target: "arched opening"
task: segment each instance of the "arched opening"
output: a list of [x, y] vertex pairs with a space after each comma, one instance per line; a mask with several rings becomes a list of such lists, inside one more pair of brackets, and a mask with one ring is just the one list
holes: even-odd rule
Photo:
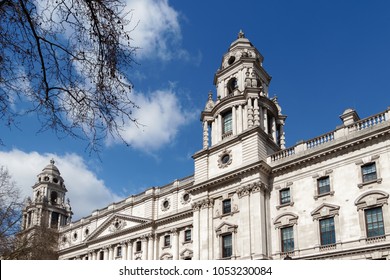
[[58, 196], [57, 192], [53, 191], [52, 191], [50, 196], [50, 200], [51, 204], [57, 204]]
[[237, 80], [236, 78], [232, 78], [228, 81], [227, 86], [228, 95], [229, 95], [233, 94], [235, 89], [237, 89], [238, 85]]

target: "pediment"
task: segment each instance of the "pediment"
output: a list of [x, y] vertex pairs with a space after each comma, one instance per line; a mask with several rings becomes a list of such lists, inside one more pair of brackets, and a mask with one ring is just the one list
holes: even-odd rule
[[238, 226], [236, 225], [225, 222], [223, 222], [217, 227], [215, 231], [216, 231], [217, 236], [221, 235], [222, 234], [236, 232], [236, 230]]
[[88, 237], [86, 241], [89, 241], [107, 236], [129, 230], [142, 226], [151, 222], [151, 220], [134, 216], [122, 214], [114, 214], [104, 222]]
[[323, 203], [311, 212], [311, 216], [312, 215], [314, 220], [324, 217], [329, 217], [334, 216], [339, 214], [339, 212], [340, 206], [335, 205], [326, 203]]
[[183, 250], [180, 254], [181, 259], [183, 259], [192, 258], [193, 256], [193, 251], [189, 249], [184, 249], [186, 250]]
[[357, 206], [359, 210], [369, 207], [376, 206], [381, 206], [388, 203], [389, 194], [383, 191], [377, 190], [373, 190], [364, 193], [358, 197], [355, 201], [355, 205]]
[[278, 228], [286, 226], [290, 226], [296, 224], [297, 224], [298, 219], [298, 215], [295, 214], [290, 212], [288, 212], [280, 215], [275, 218], [274, 223], [275, 227]]

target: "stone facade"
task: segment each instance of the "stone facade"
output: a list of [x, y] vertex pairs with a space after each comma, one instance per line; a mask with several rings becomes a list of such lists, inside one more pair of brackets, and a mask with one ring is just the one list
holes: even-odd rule
[[230, 45], [214, 78], [217, 91], [216, 100], [210, 93], [201, 117], [203, 128], [203, 149], [194, 154], [194, 175], [173, 182], [165, 186], [151, 188], [94, 212], [88, 217], [59, 226], [60, 236], [59, 249], [60, 259], [124, 259], [129, 260], [192, 259], [196, 260], [227, 259], [390, 259], [390, 213], [388, 203], [390, 187], [390, 109], [362, 120], [354, 110], [348, 109], [340, 116], [341, 124], [333, 131], [286, 149], [284, 128], [286, 116], [282, 114], [278, 99], [268, 97], [268, 89], [271, 78], [262, 66], [263, 57], [241, 31], [237, 39]]

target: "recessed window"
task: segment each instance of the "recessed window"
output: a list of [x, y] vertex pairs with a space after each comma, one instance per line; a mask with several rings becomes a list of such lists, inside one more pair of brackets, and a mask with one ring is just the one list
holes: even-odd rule
[[223, 121], [223, 125], [222, 132], [223, 134], [227, 134], [232, 132], [232, 112], [230, 109], [229, 111], [225, 113], [222, 115]]
[[50, 201], [52, 204], [56, 204], [57, 202], [58, 195], [57, 192], [53, 191], [52, 190], [50, 197]]
[[232, 256], [232, 234], [227, 234], [222, 236], [222, 258], [228, 258]]
[[142, 249], [142, 245], [141, 241], [137, 241], [136, 244], [136, 252], [140, 252]]
[[190, 196], [188, 193], [185, 193], [183, 196], [183, 200], [186, 202], [189, 200]]
[[77, 232], [74, 232], [73, 237], [74, 240], [77, 240], [78, 235]]
[[85, 234], [86, 236], [89, 235], [89, 229], [87, 229], [89, 228], [85, 229]]
[[320, 229], [321, 245], [326, 245], [335, 244], [336, 240], [335, 239], [335, 234], [334, 217], [329, 217], [331, 218], [321, 219], [319, 222]]
[[294, 251], [294, 239], [293, 226], [288, 226], [290, 227], [281, 228], [281, 242], [282, 252], [289, 252]]
[[99, 254], [99, 260], [104, 260], [104, 251], [100, 251]]
[[366, 164], [361, 167], [363, 182], [367, 182], [372, 181], [377, 179], [376, 165], [374, 161], [373, 163]]
[[286, 188], [281, 190], [280, 189], [279, 195], [280, 193], [280, 204], [287, 204], [291, 202], [290, 192], [290, 188]]
[[53, 178], [53, 182], [56, 183], [58, 183], [58, 179], [57, 178]]
[[171, 245], [170, 235], [165, 235], [164, 238], [164, 246], [167, 247]]
[[116, 256], [118, 257], [122, 257], [122, 246], [118, 246], [116, 252]]
[[317, 181], [318, 195], [320, 195], [325, 194], [330, 192], [330, 181], [329, 176], [327, 176], [325, 177], [319, 178]]
[[189, 229], [187, 230], [185, 230], [184, 235], [184, 241], [186, 242], [191, 241], [192, 237], [191, 236], [191, 230]]
[[234, 91], [238, 86], [237, 80], [236, 78], [232, 78], [228, 81], [227, 85], [228, 95], [230, 95], [234, 93]]
[[377, 208], [365, 209], [366, 230], [368, 239], [369, 238], [378, 236], [382, 236], [385, 234], [384, 230], [384, 226], [382, 208], [380, 207], [375, 207]]
[[227, 199], [223, 201], [222, 204], [223, 210], [222, 208], [222, 213], [225, 214], [231, 213], [231, 199]]

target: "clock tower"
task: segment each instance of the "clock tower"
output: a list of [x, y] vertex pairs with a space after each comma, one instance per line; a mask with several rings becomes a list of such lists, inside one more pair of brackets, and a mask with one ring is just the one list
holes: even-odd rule
[[27, 199], [23, 214], [22, 230], [26, 230], [35, 226], [40, 226], [57, 229], [61, 226], [69, 224], [73, 213], [72, 213], [69, 200], [65, 197], [67, 190], [60, 172], [56, 166], [54, 160], [51, 160], [49, 164], [43, 169], [41, 173], [37, 175], [37, 181], [33, 187], [33, 197]]
[[223, 55], [220, 67], [215, 74], [214, 81], [216, 88], [216, 99], [213, 98], [213, 93], [209, 92], [207, 103], [201, 115], [201, 121], [203, 125], [203, 149], [194, 155], [195, 165], [195, 184], [208, 180], [228, 172], [255, 162], [265, 160], [267, 156], [285, 147], [285, 137], [283, 129], [286, 117], [282, 113], [276, 97], [270, 98], [268, 91], [271, 77], [263, 67], [263, 57], [260, 53], [245, 36], [241, 30], [237, 38], [230, 46], [227, 52]]

